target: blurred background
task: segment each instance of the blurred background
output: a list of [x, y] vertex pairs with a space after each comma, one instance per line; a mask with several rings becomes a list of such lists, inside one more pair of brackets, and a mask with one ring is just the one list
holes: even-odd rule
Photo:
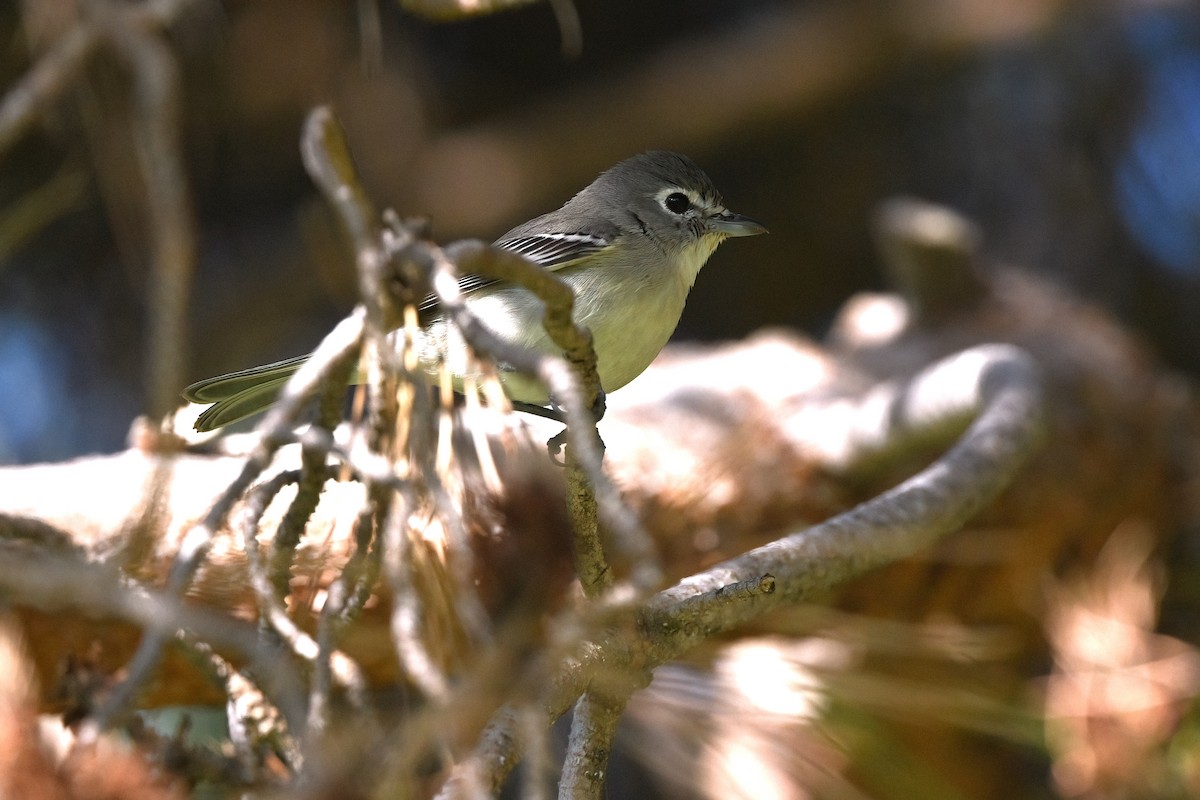
[[[610, 164], [646, 148], [680, 149], [709, 171], [730, 208], [765, 221], [772, 234], [721, 248], [700, 276], [676, 336], [681, 340], [736, 339], [765, 326], [788, 326], [819, 336], [841, 302], [858, 290], [883, 287], [870, 235], [871, 217], [883, 199], [902, 193], [950, 205], [981, 223], [988, 260], [1040, 272], [1103, 304], [1145, 333], [1165, 359], [1190, 372], [1200, 367], [1200, 327], [1193, 324], [1200, 283], [1200, 15], [1197, 4], [1167, 0], [870, 0], [661, 0], [585, 0], [535, 4], [463, 21], [436, 21], [391, 3], [284, 0], [197, 2], [172, 3], [160, 69], [177, 94], [178, 143], [196, 249], [176, 388], [198, 378], [304, 352], [355, 302], [355, 279], [340, 236], [302, 169], [297, 145], [304, 116], [316, 103], [330, 103], [343, 122], [368, 189], [379, 205], [431, 218], [437, 239], [492, 238], [530, 217], [556, 207]], [[146, 81], [135, 81], [128, 56], [101, 45], [37, 123], [0, 152], [0, 462], [19, 463], [122, 448], [131, 418], [150, 409], [155, 201], [147, 199], [137, 116]], [[0, 6], [0, 82], [10, 88], [59, 49], [79, 14], [72, 0], [31, 0]]]

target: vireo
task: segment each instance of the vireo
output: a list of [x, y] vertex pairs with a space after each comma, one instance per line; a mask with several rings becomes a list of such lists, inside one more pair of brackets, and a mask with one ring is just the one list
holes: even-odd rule
[[[755, 220], [729, 212], [706, 174], [687, 157], [673, 152], [653, 151], [631, 157], [607, 170], [557, 210], [520, 225], [498, 239], [495, 245], [519, 254], [562, 278], [575, 293], [574, 319], [592, 332], [601, 386], [606, 393], [619, 389], [641, 373], [660, 352], [677, 326], [688, 293], [705, 262], [724, 238], [765, 234], [766, 228]], [[200, 381], [184, 389], [184, 398], [196, 403], [213, 403], [194, 423], [198, 431], [214, 430], [266, 409], [306, 355]], [[459, 280], [468, 307], [496, 336], [550, 353], [556, 350], [541, 324], [542, 304], [534, 295], [519, 287], [468, 275]], [[424, 328], [417, 346], [422, 364], [432, 373], [443, 363], [460, 380], [469, 368], [468, 350], [458, 330], [443, 317], [434, 316]], [[536, 378], [502, 370], [501, 379], [507, 395], [513, 400], [540, 406], [548, 402], [547, 390]]]

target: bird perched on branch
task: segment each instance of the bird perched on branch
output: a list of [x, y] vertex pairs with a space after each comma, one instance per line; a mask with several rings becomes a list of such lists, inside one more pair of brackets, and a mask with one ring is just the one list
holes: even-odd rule
[[[687, 296], [699, 272], [719, 244], [727, 238], [766, 233], [766, 227], [754, 220], [728, 211], [707, 175], [688, 158], [674, 152], [652, 151], [632, 157], [607, 170], [557, 210], [515, 227], [494, 243], [562, 277], [575, 293], [574, 320], [592, 332], [601, 386], [606, 393], [619, 389], [642, 372], [663, 348], [678, 324]], [[183, 396], [193, 403], [213, 403], [194, 424], [198, 431], [211, 431], [266, 409], [307, 356], [303, 356], [199, 381], [186, 388]], [[542, 325], [542, 301], [523, 288], [470, 275], [459, 280], [468, 308], [500, 339], [551, 353], [557, 352]], [[421, 362], [433, 372], [444, 362], [459, 380], [470, 363], [467, 347], [457, 329], [442, 316], [432, 316], [418, 345]], [[550, 401], [546, 388], [534, 377], [502, 370], [501, 379], [508, 397], [523, 404], [542, 405]]]

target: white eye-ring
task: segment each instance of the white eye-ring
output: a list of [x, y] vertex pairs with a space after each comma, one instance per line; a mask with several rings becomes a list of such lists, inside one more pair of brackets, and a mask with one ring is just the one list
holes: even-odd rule
[[694, 192], [677, 187], [668, 187], [659, 192], [657, 199], [664, 209], [673, 214], [682, 216], [689, 212], [704, 208], [705, 204], [701, 197]]

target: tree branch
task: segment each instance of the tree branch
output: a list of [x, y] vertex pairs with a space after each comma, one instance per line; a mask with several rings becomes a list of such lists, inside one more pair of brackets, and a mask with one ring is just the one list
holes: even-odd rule
[[[611, 681], [611, 672], [628, 669], [647, 670], [678, 657], [715, 634], [730, 630], [784, 602], [796, 602], [857, 575], [915, 552], [959, 527], [1004, 488], [1040, 439], [1042, 395], [1037, 367], [1025, 353], [1011, 346], [995, 345], [975, 348], [929, 368], [904, 387], [893, 391], [891, 408], [901, 412], [909, 400], [924, 397], [931, 387], [952, 388], [953, 395], [922, 421], [934, 426], [964, 414], [976, 413], [975, 421], [951, 450], [934, 464], [888, 492], [826, 522], [794, 533], [688, 578], [650, 598], [637, 612], [637, 628], [623, 629], [600, 642], [562, 671], [546, 704], [551, 719], [558, 716], [598, 678]], [[485, 763], [506, 772], [514, 762], [479, 750], [461, 769], [479, 772]]]

